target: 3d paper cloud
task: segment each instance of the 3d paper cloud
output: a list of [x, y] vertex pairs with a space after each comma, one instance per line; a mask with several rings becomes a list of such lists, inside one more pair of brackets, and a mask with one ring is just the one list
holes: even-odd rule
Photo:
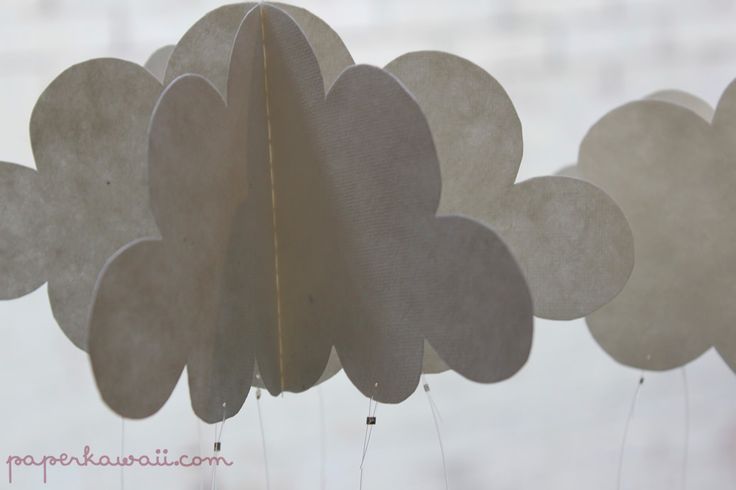
[[502, 86], [481, 68], [459, 57], [439, 52], [417, 52], [404, 55], [390, 63], [385, 69], [397, 76], [416, 98], [429, 122], [441, 165], [443, 186], [439, 214], [459, 214], [469, 216], [488, 224], [499, 233], [521, 265], [531, 289], [535, 315], [548, 319], [569, 320], [587, 315], [610, 301], [625, 284], [633, 265], [633, 247], [630, 229], [620, 209], [603, 191], [587, 183], [563, 177], [541, 177], [514, 184], [522, 155], [522, 135], [521, 124], [511, 101]]
[[[231, 20], [220, 8], [198, 24], [208, 28], [188, 32], [171, 55], [166, 78], [174, 78], [159, 100], [150, 125], [149, 167], [150, 202], [162, 238], [135, 241], [111, 259], [99, 279], [90, 322], [90, 356], [100, 392], [111, 407], [127, 417], [145, 417], [162, 407], [186, 364], [194, 409], [207, 422], [220, 420], [224, 402], [229, 416], [237, 412], [247, 395], [256, 358], [264, 383], [272, 393], [306, 390], [321, 377], [333, 344], [348, 376], [363, 393], [383, 402], [399, 402], [413, 392], [419, 380], [425, 338], [451, 368], [476, 381], [493, 382], [512, 376], [527, 360], [532, 334], [532, 304], [524, 277], [508, 249], [492, 231], [465, 217], [435, 217], [440, 197], [440, 171], [429, 126], [415, 100], [391, 74], [370, 66], [350, 66], [330, 84], [331, 70], [313, 48], [335, 42], [329, 35], [311, 44], [293, 18], [281, 8], [263, 4]], [[221, 15], [239, 27], [233, 44], [214, 21]], [[175, 76], [181, 66], [205, 68], [184, 70], [189, 75]]]
[[578, 168], [581, 177], [605, 189], [621, 206], [631, 225], [635, 239], [636, 261], [631, 278], [619, 296], [586, 319], [593, 336], [606, 351], [621, 363], [648, 370], [665, 370], [684, 365], [714, 346], [731, 368], [736, 370], [736, 316], [732, 290], [736, 280], [735, 229], [732, 223], [736, 205], [733, 189], [736, 155], [736, 82], [725, 90], [710, 124], [711, 112], [699, 99], [672, 93], [630, 103], [610, 112], [594, 125], [581, 143]]
[[99, 59], [72, 66], [53, 81], [38, 100], [31, 118], [31, 139], [37, 170], [0, 162], [0, 299], [11, 299], [27, 294], [48, 280], [48, 292], [53, 313], [63, 331], [80, 349], [87, 346], [87, 321], [97, 275], [111, 255], [131, 240], [156, 233], [148, 202], [146, 152], [147, 128], [150, 115], [162, 89], [162, 85], [142, 67], [121, 60]]
[[[210, 12], [192, 26], [173, 49], [162, 48], [152, 55], [146, 65], [156, 73], [160, 73], [162, 58], [167, 58], [168, 66], [164, 68], [165, 76], [159, 77], [169, 83], [179, 76], [186, 74], [199, 74], [209, 80], [221, 94], [227, 94], [227, 80], [229, 72], [231, 48], [243, 18], [257, 3], [242, 3], [222, 6]], [[271, 4], [288, 13], [299, 26], [310, 45], [319, 65], [324, 84], [324, 90], [327, 92], [342, 71], [354, 64], [353, 58], [338, 35], [323, 21], [305, 9], [290, 5], [278, 3]], [[340, 361], [333, 349], [326, 367], [319, 382], [329, 379], [341, 370]], [[261, 379], [254, 378], [253, 386], [264, 387]], [[429, 354], [433, 359], [437, 354]]]

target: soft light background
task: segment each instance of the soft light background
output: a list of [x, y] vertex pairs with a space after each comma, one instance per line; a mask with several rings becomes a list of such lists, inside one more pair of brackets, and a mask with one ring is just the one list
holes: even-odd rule
[[[301, 2], [340, 32], [357, 61], [383, 65], [404, 51], [439, 48], [471, 59], [497, 77], [509, 92], [523, 120], [526, 149], [520, 179], [550, 173], [575, 160], [578, 145], [588, 127], [614, 106], [665, 87], [687, 89], [713, 103], [736, 73], [736, 5], [727, 0], [674, 1], [668, 0], [452, 1], [424, 0], [305, 0]], [[595, 344], [582, 321], [563, 323], [537, 321], [532, 356], [526, 367], [510, 381], [497, 385], [476, 385], [452, 373], [428, 377], [440, 413], [451, 489], [616, 489], [622, 435], [640, 372], [617, 365]], [[119, 56], [142, 63], [157, 46], [175, 42], [195, 20], [219, 4], [212, 0], [1, 0], [0, 5], [0, 159], [33, 166], [27, 127], [34, 101], [46, 85], [68, 65], [93, 57]], [[85, 354], [73, 347], [54, 324], [43, 287], [25, 298], [0, 304], [0, 460], [10, 455], [79, 453], [87, 443], [98, 453], [120, 454], [122, 423], [99, 399]], [[341, 374], [315, 391], [261, 400], [272, 489], [357, 489], [367, 403]], [[687, 423], [683, 371], [645, 374], [625, 451], [621, 489], [684, 489], [683, 466]], [[736, 378], [712, 350], [688, 366], [690, 424], [687, 489], [736, 489]], [[441, 460], [428, 403], [421, 389], [400, 406], [381, 406], [366, 461], [363, 489], [443, 489]], [[5, 465], [0, 470], [0, 488], [35, 489], [189, 489], [210, 488], [210, 470], [129, 469], [122, 479], [118, 469], [51, 468], [44, 488], [40, 469], [15, 468], [15, 484], [8, 486]], [[193, 454], [210, 453], [214, 427], [199, 423], [191, 413], [184, 377], [164, 410], [149, 420], [125, 423], [125, 452], [153, 454], [156, 448]], [[241, 413], [224, 427], [223, 454], [236, 464], [217, 471], [217, 489], [265, 489], [264, 464], [255, 398], [252, 393]]]

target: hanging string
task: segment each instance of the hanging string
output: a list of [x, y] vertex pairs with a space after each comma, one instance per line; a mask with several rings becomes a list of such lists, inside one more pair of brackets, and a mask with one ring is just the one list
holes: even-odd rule
[[226, 420], [226, 401], [222, 405], [222, 410], [223, 410], [221, 423], [219, 425], [219, 433], [218, 430], [218, 424], [215, 424], [214, 430], [215, 434], [213, 452], [213, 457], [214, 465], [212, 471], [211, 486], [211, 490], [216, 490], [216, 474], [219, 463], [218, 457], [221, 450], [221, 439], [225, 424]]
[[124, 490], [125, 480], [124, 481], [125, 464], [123, 463], [125, 451], [125, 418], [121, 416], [121, 431], [120, 454], [120, 460], [121, 464], [120, 475], [120, 489]]
[[445, 490], [449, 490], [449, 483], [446, 462], [444, 447], [439, 423], [441, 419], [440, 413], [432, 397], [430, 387], [424, 375], [422, 375], [423, 388], [426, 395], [432, 416], [441, 454], [442, 463], [445, 486]]
[[690, 427], [689, 385], [687, 374], [685, 365], [681, 370], [683, 386], [684, 410], [684, 416], [685, 420], [684, 429], [684, 443], [682, 461], [682, 479], [681, 486], [682, 490], [687, 490], [687, 484], [688, 469], [689, 449]]
[[266, 487], [267, 490], [270, 490], [270, 483], [269, 468], [268, 457], [265, 433], [261, 409], [260, 401], [262, 393], [260, 388], [256, 388], [256, 398], [257, 410], [259, 422], [261, 437], [263, 455], [265, 475]]
[[369, 399], [368, 408], [368, 415], [366, 421], [366, 430], [364, 436], [364, 438], [360, 468], [360, 490], [362, 490], [363, 486], [364, 465], [373, 430], [376, 423], [376, 416], [375, 416], [378, 404], [377, 402], [374, 403], [375, 394], [378, 387], [378, 383], [375, 383], [373, 393]]
[[321, 484], [320, 486], [321, 490], [326, 490], [326, 424], [325, 415], [324, 400], [321, 386], [317, 386], [317, 390], [319, 403], [320, 424], [321, 468]]
[[440, 423], [444, 423], [441, 412], [439, 410], [431, 393], [428, 382], [426, 380], [424, 375], [422, 375], [423, 386], [428, 399], [430, 404], [430, 408], [432, 409], [434, 415], [436, 415]]
[[617, 482], [617, 490], [621, 490], [621, 484], [625, 449], [629, 431], [630, 424], [633, 418], [635, 411], [641, 388], [644, 382], [643, 372], [641, 372], [638, 384], [637, 385], [632, 400], [625, 425], [619, 456]]
[[[198, 417], [194, 417], [197, 425], [197, 441], [198, 443], [197, 448], [198, 454], [197, 454], [200, 458], [203, 456], [202, 445], [202, 421]], [[206, 477], [206, 473], [205, 475], [200, 468], [199, 474], [200, 490], [204, 490], [204, 486]]]

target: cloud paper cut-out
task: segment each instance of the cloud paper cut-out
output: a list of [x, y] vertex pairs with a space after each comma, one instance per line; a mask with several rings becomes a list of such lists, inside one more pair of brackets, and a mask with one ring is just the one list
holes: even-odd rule
[[[425, 338], [452, 369], [475, 381], [492, 382], [507, 378], [520, 369], [528, 357], [532, 333], [532, 301], [520, 268], [496, 233], [465, 217], [435, 217], [440, 197], [440, 172], [429, 126], [415, 100], [392, 75], [374, 66], [350, 66], [331, 84], [322, 76], [320, 59], [291, 15], [275, 5], [263, 4], [247, 11], [231, 47], [217, 27], [186, 35], [172, 54], [166, 76], [175, 78], [162, 95], [151, 121], [149, 156], [151, 205], [162, 239], [136, 241], [111, 259], [100, 278], [90, 323], [92, 365], [101, 395], [114, 410], [128, 417], [144, 417], [157, 411], [168, 397], [186, 364], [194, 410], [203, 420], [214, 421], [238, 411], [248, 392], [256, 359], [263, 382], [272, 393], [306, 390], [321, 378], [333, 344], [348, 377], [364, 394], [382, 402], [399, 402], [411, 394], [418, 384]], [[177, 67], [199, 64], [212, 72], [211, 78], [196, 73], [175, 77]], [[231, 53], [227, 76], [222, 77], [223, 48]]]
[[48, 281], [48, 292], [53, 313], [64, 333], [80, 348], [87, 348], [88, 320], [96, 278], [109, 257], [131, 240], [156, 233], [148, 202], [145, 154], [148, 120], [162, 87], [147, 71], [138, 65], [115, 59], [97, 59], [73, 66], [56, 78], [39, 98], [31, 117], [30, 134], [37, 170], [0, 162], [0, 299], [11, 299], [27, 294]]
[[648, 370], [666, 370], [686, 365], [713, 345], [731, 368], [736, 371], [736, 312], [732, 291], [736, 276], [735, 228], [732, 218], [736, 209], [736, 198], [732, 190], [736, 175], [736, 83], [732, 83], [723, 94], [714, 114], [698, 98], [678, 96], [635, 101], [611, 111], [590, 129], [580, 147], [578, 170], [581, 177], [605, 189], [620, 204], [631, 225], [635, 239], [636, 263], [630, 280], [619, 296], [610, 303], [588, 317], [587, 322], [595, 339], [613, 358], [624, 364]]
[[603, 191], [587, 183], [563, 177], [541, 177], [514, 184], [522, 156], [522, 135], [521, 124], [511, 101], [503, 87], [484, 70], [464, 59], [442, 52], [416, 52], [404, 55], [391, 62], [385, 69], [397, 76], [417, 99], [429, 122], [433, 134], [442, 171], [443, 185], [439, 214], [461, 214], [480, 220], [497, 231], [520, 263], [531, 289], [536, 316], [559, 320], [569, 320], [587, 315], [611, 300], [624, 286], [633, 265], [633, 248], [630, 229], [620, 209]]

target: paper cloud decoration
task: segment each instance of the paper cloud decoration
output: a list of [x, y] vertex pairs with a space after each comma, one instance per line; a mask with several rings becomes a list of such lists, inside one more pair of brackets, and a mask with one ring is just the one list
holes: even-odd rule
[[156, 228], [148, 206], [146, 154], [147, 128], [150, 115], [162, 89], [161, 84], [142, 67], [121, 60], [99, 59], [75, 65], [56, 78], [39, 98], [31, 116], [30, 133], [37, 169], [0, 162], [0, 299], [17, 298], [32, 291], [48, 281], [48, 292], [53, 313], [64, 333], [80, 348], [86, 348], [88, 333], [87, 321], [97, 276], [109, 257], [128, 242], [142, 236], [156, 235]]
[[306, 390], [321, 378], [333, 345], [349, 378], [364, 394], [382, 402], [400, 402], [414, 391], [420, 376], [424, 341], [428, 341], [448, 366], [474, 381], [495, 382], [511, 376], [527, 361], [532, 336], [532, 300], [519, 266], [495, 232], [470, 219], [456, 216], [436, 217], [442, 179], [430, 128], [414, 98], [392, 74], [378, 68], [354, 64], [343, 70], [334, 58], [324, 57], [339, 40], [319, 22], [297, 24], [300, 14], [278, 5], [228, 6], [210, 13], [184, 36], [169, 58], [165, 89], [151, 118], [148, 150], [150, 205], [161, 235], [132, 242], [109, 261], [99, 278], [90, 319], [90, 357], [100, 392], [110, 406], [126, 417], [144, 417], [157, 411], [167, 399], [186, 364], [194, 412], [210, 423], [237, 412], [247, 395], [256, 359], [264, 385], [273, 393]]
[[588, 317], [587, 322], [596, 341], [616, 360], [627, 365], [649, 370], [666, 370], [685, 365], [713, 346], [732, 369], [736, 370], [736, 306], [733, 301], [733, 286], [736, 281], [736, 228], [732, 223], [736, 205], [733, 189], [736, 173], [736, 84], [732, 83], [721, 98], [714, 113], [702, 100], [680, 92], [670, 91], [624, 105], [608, 113], [592, 127], [581, 144], [577, 169], [579, 176], [605, 189], [621, 206], [633, 230], [636, 260], [630, 281], [613, 301]]

